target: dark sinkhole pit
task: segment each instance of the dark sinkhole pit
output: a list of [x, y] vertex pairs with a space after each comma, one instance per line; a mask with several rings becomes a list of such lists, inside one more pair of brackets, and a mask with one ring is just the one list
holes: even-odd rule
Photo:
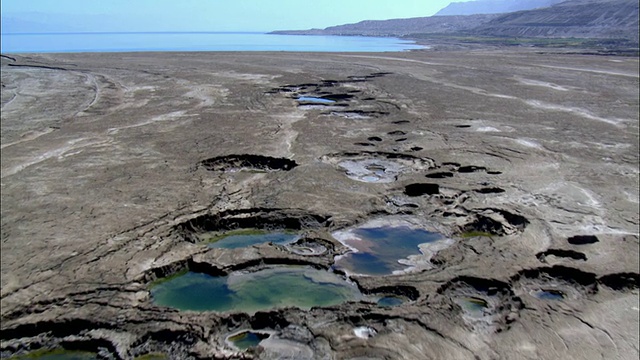
[[[500, 236], [508, 234], [507, 230], [512, 233], [515, 232], [522, 232], [530, 222], [523, 216], [503, 209], [491, 208], [486, 208], [484, 209], [476, 209], [475, 220], [463, 226], [461, 231], [464, 233], [487, 233]], [[495, 218], [498, 214], [503, 219]]]
[[485, 188], [482, 188], [473, 190], [474, 192], [484, 194], [503, 193], [505, 192], [505, 190], [501, 188], [495, 187], [489, 187]]
[[300, 237], [296, 232], [283, 230], [270, 231], [259, 229], [240, 229], [219, 234], [205, 240], [210, 248], [216, 248], [233, 249], [247, 247], [260, 244], [269, 243], [280, 244], [282, 245], [291, 243], [299, 239]]
[[486, 168], [482, 166], [475, 166], [471, 165], [469, 166], [462, 166], [457, 169], [458, 172], [461, 173], [471, 173], [481, 171], [486, 171]]
[[[192, 243], [200, 243], [204, 241], [218, 240], [229, 235], [265, 235], [270, 233], [291, 235], [298, 234], [303, 230], [329, 226], [331, 222], [330, 217], [307, 213], [301, 210], [287, 209], [253, 208], [247, 209], [234, 209], [212, 214], [204, 214], [176, 225], [174, 229], [175, 234]], [[278, 240], [268, 238], [264, 241]]]
[[640, 287], [640, 274], [636, 273], [615, 273], [602, 276], [598, 280], [599, 283], [612, 289], [615, 290], [621, 291], [625, 290], [636, 289]]
[[594, 273], [585, 272], [578, 269], [564, 266], [557, 265], [552, 267], [545, 267], [521, 270], [511, 278], [511, 282], [524, 290], [534, 297], [545, 300], [559, 300], [561, 295], [563, 299], [574, 299], [594, 294], [598, 292], [597, 279]]
[[583, 253], [571, 250], [557, 249], [549, 249], [545, 251], [537, 254], [536, 253], [536, 257], [542, 262], [546, 262], [546, 256], [554, 256], [562, 258], [569, 258], [575, 260], [580, 260], [587, 261], [587, 256]]
[[259, 155], [245, 154], [241, 154], [239, 155], [228, 155], [216, 157], [204, 160], [199, 163], [201, 166], [210, 171], [235, 172], [243, 170], [266, 171], [264, 172], [277, 171], [288, 171], [299, 165], [293, 160]]
[[350, 253], [337, 257], [333, 268], [352, 273], [366, 275], [387, 275], [408, 270], [411, 266], [408, 260], [408, 256], [421, 254], [419, 245], [433, 242], [443, 239], [443, 235], [418, 228], [413, 228], [407, 225], [387, 225], [383, 226], [363, 227], [333, 233], [334, 237], [346, 246], [352, 249]]
[[327, 80], [322, 80], [321, 86], [323, 86], [332, 87], [340, 84], [340, 81], [338, 80], [333, 80], [329, 79]]
[[592, 235], [577, 235], [575, 236], [569, 237], [567, 240], [569, 244], [576, 245], [580, 245], [593, 244], [599, 242], [598, 238], [596, 236]]
[[248, 331], [243, 331], [236, 334], [230, 335], [227, 339], [227, 341], [237, 348], [241, 350], [245, 350], [254, 347], [258, 346], [261, 341], [270, 337], [270, 334], [260, 332]]
[[432, 195], [439, 194], [439, 185], [432, 183], [416, 183], [414, 184], [410, 184], [406, 186], [404, 192], [407, 196], [414, 197], [425, 195]]
[[454, 175], [453, 173], [449, 172], [435, 172], [437, 173], [433, 173], [425, 175], [425, 177], [430, 178], [446, 178], [453, 177]]
[[183, 310], [223, 312], [227, 311], [251, 313], [262, 310], [291, 306], [306, 309], [316, 306], [330, 306], [353, 300], [359, 300], [363, 297], [358, 289], [333, 273], [302, 266], [281, 266], [262, 269], [254, 272], [238, 272], [225, 276], [213, 276], [203, 273], [189, 272], [159, 283], [151, 288], [151, 294], [154, 304]]
[[353, 98], [354, 96], [355, 95], [347, 94], [331, 94], [327, 95], [321, 96], [321, 100], [322, 99], [333, 101], [347, 100]]

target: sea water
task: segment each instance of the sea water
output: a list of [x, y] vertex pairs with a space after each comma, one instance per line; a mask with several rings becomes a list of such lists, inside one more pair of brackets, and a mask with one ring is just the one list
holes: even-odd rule
[[115, 33], [67, 33], [9, 34], [1, 33], [1, 53], [46, 53], [69, 52], [119, 52], [164, 51], [180, 52], [195, 51], [278, 51], [301, 52], [393, 52], [426, 48], [410, 41], [387, 37], [329, 36], [282, 35], [259, 33], [187, 32], [119, 32]]

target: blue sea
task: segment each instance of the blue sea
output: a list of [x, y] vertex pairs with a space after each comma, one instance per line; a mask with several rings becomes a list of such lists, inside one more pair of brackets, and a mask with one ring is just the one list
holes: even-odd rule
[[1, 53], [46, 53], [69, 52], [126, 52], [149, 51], [269, 51], [324, 52], [394, 52], [425, 48], [410, 41], [392, 38], [349, 36], [323, 36], [281, 35], [258, 33], [184, 32], [122, 33], [65, 33], [1, 34]]

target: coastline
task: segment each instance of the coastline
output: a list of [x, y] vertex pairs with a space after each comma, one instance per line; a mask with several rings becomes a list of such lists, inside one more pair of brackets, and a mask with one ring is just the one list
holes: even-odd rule
[[160, 52], [207, 51], [253, 51], [344, 52], [388, 52], [409, 50], [419, 48], [410, 41], [397, 38], [381, 37], [343, 36], [337, 37], [324, 35], [311, 38], [297, 35], [275, 35], [270, 33], [206, 32], [112, 32], [99, 33], [54, 33], [2, 34], [2, 53], [53, 53], [98, 52], [110, 53], [121, 52], [143, 52], [147, 51]]

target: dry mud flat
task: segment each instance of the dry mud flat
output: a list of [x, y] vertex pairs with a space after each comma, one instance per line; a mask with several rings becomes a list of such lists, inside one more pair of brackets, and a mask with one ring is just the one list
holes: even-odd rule
[[[206, 53], [75, 54], [2, 57], [1, 268], [1, 353], [3, 358], [40, 349], [85, 349], [102, 358], [128, 359], [151, 353], [164, 358], [419, 359], [597, 359], [638, 359], [638, 171], [638, 58], [550, 54], [520, 51], [447, 51], [371, 54]], [[350, 250], [330, 235], [371, 221], [406, 222], [443, 234], [447, 240], [405, 260], [411, 271], [381, 276], [349, 276], [364, 298], [329, 306], [267, 309], [249, 313], [181, 311], [153, 304], [150, 283], [186, 271], [222, 276], [295, 266], [325, 271]], [[302, 234], [294, 245], [263, 244], [234, 249], [212, 249], [200, 242], [204, 233], [237, 229], [284, 229]], [[244, 330], [255, 330], [260, 345], [243, 352], [231, 343]], [[404, 299], [398, 306], [380, 307], [369, 297], [385, 295]]]

